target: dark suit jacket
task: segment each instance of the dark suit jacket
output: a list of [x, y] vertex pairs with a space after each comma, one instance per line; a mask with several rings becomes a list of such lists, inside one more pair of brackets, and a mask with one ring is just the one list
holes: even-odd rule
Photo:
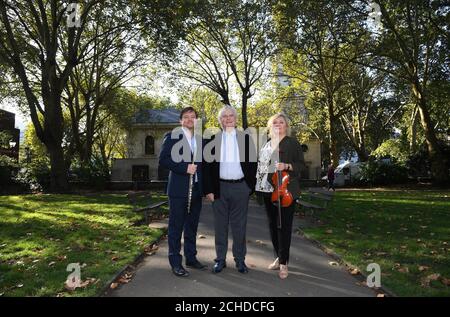
[[[191, 164], [193, 158], [188, 141], [181, 128], [175, 128], [172, 132], [168, 132], [164, 137], [164, 138], [159, 158], [159, 164], [170, 171], [169, 173], [167, 189], [167, 195], [173, 197], [188, 197], [189, 187], [189, 175], [187, 171], [188, 164]], [[203, 191], [203, 178], [202, 161], [203, 139], [197, 135], [196, 140], [196, 154], [197, 176], [199, 184], [199, 189], [202, 194]], [[175, 153], [179, 154], [181, 161], [176, 157], [172, 157], [172, 149], [175, 149]]]
[[[222, 131], [212, 136], [211, 140], [207, 140], [205, 146], [205, 152], [207, 152], [211, 149], [212, 154], [216, 157], [216, 160], [209, 162], [204, 160], [203, 165], [203, 172], [204, 177], [203, 182], [204, 194], [214, 193], [215, 198], [220, 198], [220, 163], [221, 151]], [[249, 134], [243, 134], [245, 133], [236, 129], [236, 136], [239, 148], [241, 167], [244, 174], [244, 178], [252, 193], [254, 192], [256, 183], [257, 157], [256, 148], [252, 139]], [[241, 151], [244, 147], [245, 151]]]

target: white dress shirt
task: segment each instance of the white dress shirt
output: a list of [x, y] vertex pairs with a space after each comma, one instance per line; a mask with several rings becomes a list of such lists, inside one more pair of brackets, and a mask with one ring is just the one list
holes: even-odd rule
[[[190, 130], [184, 127], [182, 127], [182, 129], [186, 138], [188, 142], [192, 153], [195, 153], [196, 147], [196, 140], [194, 136], [192, 134]], [[195, 176], [195, 182], [198, 182], [198, 176], [196, 171]]]
[[239, 148], [236, 136], [236, 129], [234, 129], [230, 132], [223, 131], [222, 135], [221, 146], [220, 174], [220, 179], [231, 180], [235, 180], [242, 179], [244, 176], [240, 163]]

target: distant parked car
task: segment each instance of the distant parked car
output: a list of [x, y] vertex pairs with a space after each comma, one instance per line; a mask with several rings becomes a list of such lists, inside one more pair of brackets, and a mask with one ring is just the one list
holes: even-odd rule
[[[358, 163], [347, 161], [337, 166], [335, 170], [335, 176], [334, 185], [337, 186], [343, 186], [350, 183], [357, 178], [360, 173], [361, 169], [361, 164], [363, 163]], [[322, 179], [326, 180], [327, 176], [325, 175]]]

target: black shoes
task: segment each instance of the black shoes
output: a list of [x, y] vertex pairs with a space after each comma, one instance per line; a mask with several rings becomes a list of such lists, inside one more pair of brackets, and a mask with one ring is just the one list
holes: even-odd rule
[[197, 260], [194, 261], [196, 262], [186, 262], [186, 266], [190, 268], [201, 270], [205, 269], [207, 266], [203, 264]]
[[248, 273], [248, 269], [245, 263], [245, 262], [241, 261], [243, 262], [236, 262], [236, 267], [240, 273], [244, 274]]
[[[189, 276], [189, 272], [185, 270], [181, 265], [180, 267], [172, 268], [172, 270], [173, 274], [179, 277], [185, 277]], [[186, 266], [190, 268], [201, 270], [205, 269], [207, 266], [198, 261], [194, 261], [196, 262], [186, 262]], [[223, 261], [217, 261], [214, 266], [212, 270], [213, 273], [220, 273], [225, 267], [226, 269], [226, 262], [222, 260]], [[245, 274], [249, 272], [248, 268], [243, 260], [240, 262], [236, 262], [236, 267], [240, 273]]]
[[220, 261], [216, 262], [212, 270], [213, 273], [220, 273], [226, 266], [226, 265], [225, 261]]
[[172, 268], [172, 271], [175, 276], [181, 277], [185, 277], [189, 276], [189, 272], [185, 270], [181, 265], [180, 267], [176, 267]]

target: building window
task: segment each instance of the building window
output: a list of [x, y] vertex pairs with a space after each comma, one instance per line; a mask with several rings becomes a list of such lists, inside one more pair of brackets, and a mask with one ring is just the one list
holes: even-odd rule
[[147, 136], [145, 140], [145, 155], [154, 155], [155, 153], [155, 144], [154, 137], [152, 136]]

